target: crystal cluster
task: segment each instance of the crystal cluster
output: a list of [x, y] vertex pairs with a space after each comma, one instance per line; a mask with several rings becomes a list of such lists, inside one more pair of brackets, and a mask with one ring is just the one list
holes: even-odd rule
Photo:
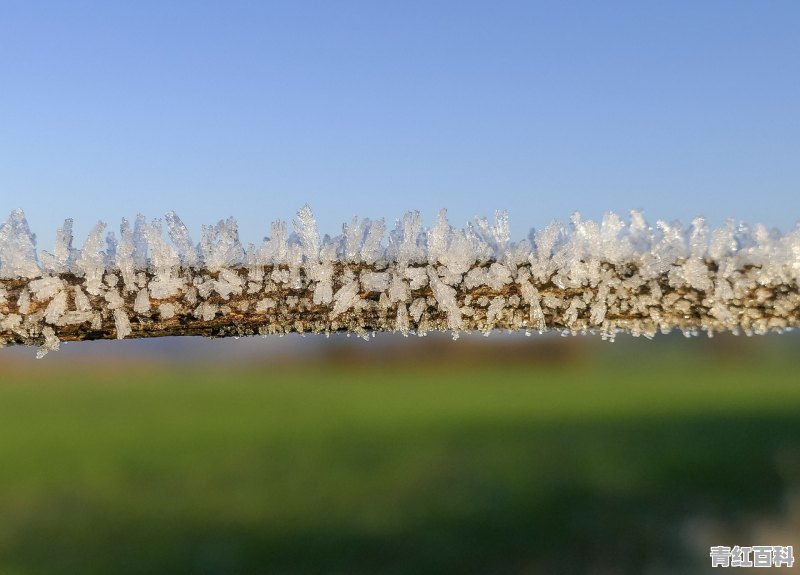
[[203, 228], [198, 243], [175, 213], [148, 222], [142, 215], [132, 223], [123, 219], [117, 236], [100, 221], [79, 249], [73, 247], [72, 220], [65, 221], [52, 252], [39, 251], [22, 211], [14, 211], [0, 229], [0, 344], [36, 344], [42, 354], [58, 348], [59, 341], [174, 335], [234, 336], [278, 333], [351, 331], [363, 336], [379, 330], [421, 335], [431, 330], [490, 333], [494, 329], [598, 333], [610, 340], [620, 331], [649, 337], [678, 328], [688, 335], [726, 331], [750, 334], [792, 328], [800, 324], [800, 225], [788, 234], [732, 222], [711, 231], [701, 217], [688, 226], [660, 221], [650, 227], [639, 212], [631, 212], [629, 222], [610, 212], [598, 223], [574, 214], [568, 226], [557, 221], [519, 241], [512, 241], [507, 213], [497, 213], [493, 223], [481, 217], [460, 230], [451, 226], [443, 209], [432, 227], [424, 227], [419, 212], [407, 212], [388, 232], [384, 220], [354, 219], [343, 226], [341, 235], [321, 237], [310, 208], [302, 207], [291, 227], [283, 220], [272, 223], [269, 236], [259, 244], [242, 244], [233, 218]]

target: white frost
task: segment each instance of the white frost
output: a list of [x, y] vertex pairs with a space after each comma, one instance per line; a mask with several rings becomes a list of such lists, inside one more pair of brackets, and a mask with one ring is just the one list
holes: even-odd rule
[[[305, 205], [297, 214], [291, 235], [286, 221], [273, 221], [269, 237], [244, 249], [233, 217], [202, 228], [198, 245], [176, 213], [166, 214], [167, 237], [160, 221], [137, 216], [134, 225], [123, 219], [118, 238], [98, 221], [79, 250], [73, 247], [72, 219], [59, 228], [53, 252], [36, 251], [35, 239], [21, 210], [14, 211], [0, 227], [0, 341], [45, 341], [45, 351], [57, 345], [58, 326], [91, 322], [93, 329], [109, 330], [112, 317], [118, 334], [131, 335], [131, 322], [152, 323], [155, 309], [162, 320], [190, 310], [206, 321], [234, 310], [264, 312], [264, 322], [291, 313], [294, 330], [352, 329], [363, 336], [357, 313], [366, 313], [384, 328], [423, 335], [431, 329], [492, 329], [497, 326], [544, 330], [553, 325], [568, 332], [598, 331], [610, 340], [619, 329], [647, 336], [670, 328], [669, 317], [696, 323], [683, 329], [690, 334], [702, 328], [757, 333], [795, 326], [800, 300], [800, 225], [788, 233], [729, 221], [713, 230], [702, 217], [689, 224], [659, 221], [651, 227], [640, 212], [632, 211], [628, 220], [610, 212], [596, 222], [574, 213], [566, 225], [556, 221], [513, 242], [507, 213], [498, 211], [493, 222], [481, 217], [461, 228], [452, 227], [443, 209], [427, 230], [418, 211], [404, 214], [387, 235], [385, 220], [351, 219], [337, 236], [321, 236], [311, 209]], [[243, 301], [242, 293], [255, 299]]]

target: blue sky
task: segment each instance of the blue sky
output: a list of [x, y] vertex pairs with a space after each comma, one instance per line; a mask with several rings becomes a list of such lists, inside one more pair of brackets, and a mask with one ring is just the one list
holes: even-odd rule
[[63, 217], [75, 217], [79, 244], [97, 218], [116, 225], [122, 216], [158, 216], [174, 208], [193, 229], [231, 214], [238, 218], [244, 240], [256, 241], [267, 233], [270, 220], [290, 217], [306, 201], [315, 209], [323, 232], [336, 233], [351, 215], [396, 218], [406, 209], [420, 209], [429, 223], [441, 207], [447, 207], [454, 225], [498, 209], [509, 209], [516, 237], [576, 210], [596, 219], [606, 210], [644, 209], [650, 221], [706, 215], [714, 224], [728, 217], [789, 229], [800, 217], [800, 2], [790, 1], [593, 2], [292, 1], [282, 2], [39, 2], [0, 0], [0, 213], [23, 207], [44, 248], [49, 248]]

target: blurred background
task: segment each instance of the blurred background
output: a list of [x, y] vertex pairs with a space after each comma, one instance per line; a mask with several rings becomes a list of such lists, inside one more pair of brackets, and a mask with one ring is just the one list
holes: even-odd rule
[[[17, 575], [129, 573], [244, 574], [267, 573], [415, 574], [702, 573], [710, 569], [710, 545], [800, 545], [800, 341], [794, 333], [753, 338], [659, 336], [653, 341], [621, 337], [613, 345], [588, 337], [494, 335], [461, 337], [304, 337], [228, 340], [177, 339], [71, 344], [37, 362], [31, 349], [0, 349], [0, 573]], [[578, 209], [595, 220], [607, 210], [643, 209], [651, 222], [704, 215], [715, 225], [730, 217], [789, 231], [800, 217], [800, 4], [793, 1], [616, 2], [390, 2], [340, 1], [132, 2], [0, 0], [0, 215], [22, 207], [43, 249], [50, 249], [64, 217], [74, 217], [77, 247], [98, 218], [116, 227], [120, 218], [177, 211], [198, 239], [200, 226], [235, 215], [244, 242], [259, 242], [273, 219], [289, 219], [307, 201], [316, 212], [321, 232], [335, 235], [353, 215], [392, 219], [418, 208], [428, 224], [444, 206], [455, 226], [498, 209], [509, 209], [514, 240]]]
[[522, 573], [703, 573], [710, 569], [710, 545], [795, 545], [800, 534], [800, 358], [797, 335], [697, 337], [660, 336], [654, 341], [622, 337], [612, 344], [588, 337], [492, 335], [460, 338], [379, 336], [368, 342], [343, 336], [227, 340], [179, 339], [71, 344], [37, 362], [29, 349], [4, 349], [0, 354], [0, 570], [5, 573]]

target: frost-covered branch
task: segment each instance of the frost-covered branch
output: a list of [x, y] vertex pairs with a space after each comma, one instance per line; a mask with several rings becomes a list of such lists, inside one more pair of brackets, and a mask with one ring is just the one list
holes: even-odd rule
[[234, 219], [203, 228], [198, 244], [175, 213], [166, 215], [166, 237], [161, 220], [122, 221], [119, 239], [98, 222], [80, 250], [72, 246], [72, 221], [68, 219], [58, 232], [54, 252], [38, 251], [22, 211], [15, 211], [0, 228], [0, 344], [40, 345], [42, 354], [57, 348], [60, 341], [177, 335], [232, 336], [348, 331], [365, 336], [378, 330], [422, 335], [432, 330], [459, 332], [503, 330], [595, 332], [612, 339], [620, 330], [648, 337], [677, 328], [687, 333], [730, 331], [751, 334], [800, 326], [800, 226], [786, 236], [759, 226], [751, 228], [731, 222], [711, 232], [700, 217], [686, 231], [680, 224], [660, 222], [651, 228], [637, 211], [628, 223], [611, 213], [598, 223], [574, 215], [569, 226], [556, 222], [518, 242], [512, 242], [507, 214], [498, 213], [493, 224], [481, 218], [461, 229], [452, 228], [442, 210], [434, 226], [424, 229], [418, 212], [407, 213], [386, 236], [385, 221], [351, 220], [338, 236], [321, 238], [309, 207], [299, 210], [292, 234], [286, 221], [273, 222], [270, 236], [259, 245], [242, 245]]

